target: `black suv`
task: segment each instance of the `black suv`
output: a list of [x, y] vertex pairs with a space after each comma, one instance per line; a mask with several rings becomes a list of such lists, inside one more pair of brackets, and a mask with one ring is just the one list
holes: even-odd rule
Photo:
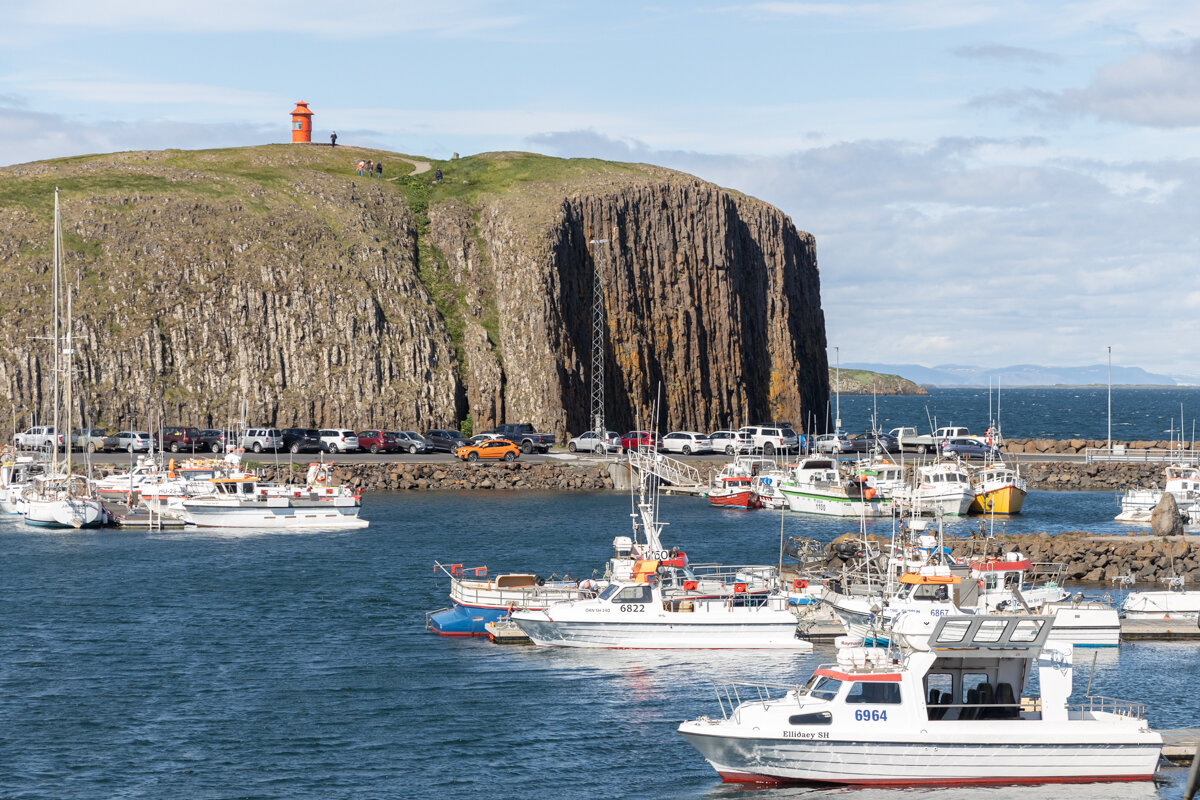
[[163, 428], [158, 444], [159, 450], [168, 450], [173, 453], [177, 453], [181, 451], [192, 452], [203, 447], [201, 432], [198, 428], [185, 426], [168, 426]]
[[225, 451], [227, 440], [225, 431], [218, 429], [204, 429], [199, 432], [200, 440], [200, 449], [205, 449], [217, 453]]
[[467, 438], [457, 431], [451, 430], [438, 429], [424, 432], [424, 438], [432, 444], [434, 451], [441, 451], [453, 453], [457, 447], [461, 446], [466, 443]]
[[292, 453], [309, 452], [319, 452], [322, 448], [318, 429], [287, 428], [282, 430], [283, 449], [288, 450]]

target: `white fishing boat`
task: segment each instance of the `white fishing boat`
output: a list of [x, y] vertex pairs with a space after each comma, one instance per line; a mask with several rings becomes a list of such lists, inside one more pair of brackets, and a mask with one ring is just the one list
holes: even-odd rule
[[1200, 615], [1200, 590], [1186, 590], [1184, 576], [1172, 576], [1161, 580], [1169, 587], [1163, 591], [1130, 591], [1121, 605], [1122, 615], [1128, 619], [1197, 619]]
[[216, 478], [211, 480], [216, 492], [212, 495], [181, 500], [168, 506], [187, 523], [203, 527], [283, 529], [322, 529], [365, 528], [370, 523], [359, 518], [361, 506], [359, 500], [352, 496], [339, 497], [332, 500], [309, 500], [286, 497], [263, 497], [259, 495], [256, 481], [251, 478]]
[[892, 514], [891, 500], [867, 483], [865, 479], [846, 480], [839, 472], [836, 459], [825, 457], [811, 457], [802, 460], [791, 469], [789, 479], [779, 487], [779, 492], [786, 498], [790, 510], [794, 512], [843, 517], [877, 517]]
[[138, 492], [142, 483], [156, 478], [160, 475], [160, 471], [153, 458], [149, 456], [140, 456], [137, 461], [129, 470], [116, 473], [93, 481], [94, 490], [102, 497], [121, 498], [127, 501], [133, 498]]
[[[841, 648], [836, 663], [818, 667], [805, 687], [749, 683], [717, 684], [722, 716], [686, 721], [678, 729], [726, 782], [909, 785], [992, 784], [1153, 780], [1163, 739], [1150, 728], [1144, 705], [1092, 695], [1072, 705], [1072, 648], [1048, 642], [1052, 620], [1046, 616], [946, 616], [909, 637], [902, 621], [895, 629], [900, 648]], [[1038, 697], [1030, 682], [1036, 668]]]
[[886, 498], [902, 495], [909, 485], [908, 475], [905, 466], [886, 457], [881, 458], [865, 459], [856, 463], [854, 471], [855, 476], [860, 482], [864, 482]]
[[0, 507], [5, 513], [15, 515], [22, 514], [24, 507], [23, 491], [30, 483], [33, 477], [44, 473], [44, 467], [31, 456], [19, 456], [11, 451], [6, 450], [0, 463]]
[[511, 620], [538, 646], [606, 648], [670, 648], [715, 649], [738, 648], [810, 650], [811, 643], [798, 637], [797, 616], [784, 594], [774, 593], [764, 596], [734, 595], [720, 598], [688, 599], [664, 595], [662, 585], [635, 577], [633, 582], [615, 581], [593, 598], [560, 603], [543, 610], [513, 611]]
[[1188, 464], [1172, 464], [1164, 468], [1164, 486], [1160, 490], [1157, 486], [1130, 488], [1123, 493], [1120, 500], [1121, 511], [1114, 520], [1125, 522], [1149, 522], [1153, 511], [1164, 494], [1173, 494], [1179, 514], [1190, 522], [1200, 522], [1200, 467]]
[[826, 587], [820, 596], [822, 601], [830, 607], [842, 622], [848, 635], [870, 644], [888, 644], [895, 621], [903, 616], [914, 616], [933, 621], [945, 616], [964, 613], [963, 609], [969, 609], [974, 599], [974, 583], [964, 582], [962, 576], [952, 574], [951, 567], [931, 565], [901, 575], [895, 586], [888, 589], [881, 588], [881, 593], [844, 593], [834, 588]]
[[974, 499], [974, 490], [968, 473], [962, 464], [953, 460], [943, 460], [917, 468], [916, 485], [896, 495], [896, 499], [911, 507], [914, 513], [923, 514], [955, 516], [966, 514]]

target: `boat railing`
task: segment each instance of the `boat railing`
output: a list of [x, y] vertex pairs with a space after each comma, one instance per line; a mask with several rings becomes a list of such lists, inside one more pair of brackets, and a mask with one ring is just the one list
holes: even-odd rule
[[713, 680], [713, 686], [720, 704], [723, 718], [728, 719], [736, 715], [737, 709], [745, 702], [758, 702], [766, 704], [773, 702], [791, 702], [799, 706], [798, 693], [803, 687], [802, 685], [736, 681], [721, 681]]
[[1106, 462], [1137, 462], [1160, 463], [1178, 463], [1192, 465], [1200, 465], [1200, 450], [1185, 450], [1156, 448], [1146, 449], [1135, 449], [1115, 444], [1111, 449], [1107, 448], [1086, 448], [1085, 453], [1085, 463]]
[[1129, 718], [1142, 720], [1146, 719], [1146, 704], [1097, 695], [1090, 695], [1085, 697], [1082, 702], [1068, 705], [1068, 710], [1076, 710], [1087, 713], [1101, 712]]

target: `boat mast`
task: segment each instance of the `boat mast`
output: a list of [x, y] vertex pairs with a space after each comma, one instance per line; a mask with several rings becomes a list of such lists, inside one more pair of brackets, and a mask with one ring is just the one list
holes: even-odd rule
[[65, 359], [64, 371], [65, 393], [65, 419], [66, 433], [65, 437], [67, 482], [66, 487], [67, 497], [71, 497], [72, 449], [71, 445], [72, 413], [72, 382], [71, 369], [73, 352], [71, 331], [72, 315], [71, 295], [68, 289], [66, 299], [67, 306], [66, 329], [62, 354]]
[[52, 438], [52, 476], [58, 472], [58, 451], [57, 438], [61, 432], [59, 424], [59, 385], [60, 371], [59, 278], [61, 254], [60, 249], [61, 234], [59, 202], [59, 191], [56, 186], [54, 200], [53, 262], [52, 269], [53, 334], [53, 399], [54, 405], [53, 414], [54, 434]]

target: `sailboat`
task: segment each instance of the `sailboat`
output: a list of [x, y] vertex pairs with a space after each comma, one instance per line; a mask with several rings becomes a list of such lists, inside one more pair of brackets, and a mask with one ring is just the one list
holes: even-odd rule
[[[67, 437], [65, 472], [60, 472], [58, 446], [51, 446], [51, 467], [48, 473], [35, 477], [22, 494], [24, 502], [22, 511], [26, 524], [45, 527], [78, 528], [99, 526], [107, 521], [108, 515], [100, 501], [91, 496], [87, 479], [82, 475], [71, 475], [72, 451]], [[59, 431], [59, 380], [65, 386], [66, 430], [71, 431], [72, 392], [71, 362], [73, 354], [71, 328], [71, 304], [68, 296], [66, 336], [61, 338], [59, 311], [62, 249], [61, 221], [58, 192], [56, 188], [54, 211], [53, 280], [54, 414], [54, 429]], [[64, 368], [60, 363], [61, 355], [68, 359]]]

